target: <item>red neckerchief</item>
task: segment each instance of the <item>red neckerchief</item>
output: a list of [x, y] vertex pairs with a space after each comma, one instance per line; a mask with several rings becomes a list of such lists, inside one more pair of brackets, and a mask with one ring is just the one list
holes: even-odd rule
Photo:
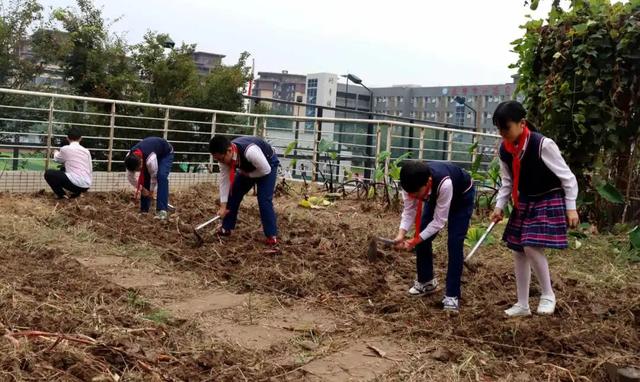
[[139, 149], [135, 149], [130, 155], [134, 155], [141, 159], [142, 165], [138, 179], [136, 191], [135, 196], [135, 198], [139, 198], [138, 197], [142, 188], [144, 184], [144, 173], [145, 165], [143, 156], [143, 152]]
[[525, 122], [525, 126], [522, 133], [518, 139], [516, 145], [508, 141], [503, 140], [506, 151], [512, 155], [512, 170], [513, 174], [512, 197], [514, 206], [517, 210], [518, 206], [518, 190], [520, 177], [521, 163], [520, 157], [523, 150], [526, 142], [530, 135], [530, 131], [528, 127]]
[[[415, 232], [414, 236], [413, 241], [417, 243], [420, 239], [420, 232], [423, 208], [423, 201], [424, 197], [420, 195], [417, 199], [417, 211], [415, 219]], [[430, 178], [426, 184], [426, 189], [425, 195], [429, 195], [431, 191], [432, 185], [432, 178]]]

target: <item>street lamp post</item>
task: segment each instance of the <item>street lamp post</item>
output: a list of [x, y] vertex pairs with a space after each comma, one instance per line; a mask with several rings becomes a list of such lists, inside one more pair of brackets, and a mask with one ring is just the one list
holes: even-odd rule
[[477, 111], [472, 107], [468, 104], [466, 103], [466, 99], [465, 97], [457, 96], [454, 98], [457, 103], [463, 105], [468, 108], [473, 112], [474, 118], [474, 126], [477, 130], [478, 129], [477, 120]]
[[[477, 111], [472, 107], [466, 103], [466, 97], [457, 96], [454, 98], [457, 103], [463, 105], [468, 108], [473, 112], [474, 118], [474, 126], [476, 131], [480, 133], [480, 126], [478, 122], [479, 122], [477, 118]], [[476, 158], [476, 154], [472, 154], [472, 162], [475, 162]], [[475, 139], [476, 136], [472, 136], [472, 144], [474, 143]]]
[[[373, 119], [373, 91], [366, 86], [363, 82], [361, 78], [353, 74], [341, 75], [347, 79], [347, 91], [348, 89], [348, 82], [349, 80], [355, 84], [359, 85], [366, 89], [370, 93], [369, 108], [369, 119]], [[369, 123], [367, 126], [366, 147], [367, 157], [371, 158], [373, 155], [372, 149], [373, 141], [373, 124]], [[365, 180], [371, 178], [372, 173], [370, 169], [371, 164], [369, 163], [366, 167], [364, 173]], [[346, 105], [348, 92], [346, 92], [345, 97], [345, 109]], [[375, 167], [375, 158], [373, 161], [373, 167]], [[345, 115], [346, 117], [346, 110]], [[356, 107], [357, 110], [357, 104]]]

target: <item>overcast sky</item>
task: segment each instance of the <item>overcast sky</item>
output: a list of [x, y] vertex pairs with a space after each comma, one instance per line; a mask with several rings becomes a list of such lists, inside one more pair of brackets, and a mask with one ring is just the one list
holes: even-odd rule
[[[510, 82], [513, 71], [507, 67], [517, 59], [509, 43], [523, 35], [519, 26], [531, 12], [522, 0], [323, 0], [319, 1], [291, 0], [94, 0], [95, 4], [102, 7], [104, 16], [109, 19], [122, 18], [111, 27], [114, 32], [124, 33], [129, 42], [138, 43], [147, 29], [168, 33], [175, 42], [197, 43], [197, 49], [226, 55], [225, 64], [235, 63], [241, 50], [249, 51], [255, 60], [256, 72], [287, 70], [291, 73], [304, 74], [318, 72], [355, 73], [369, 86], [389, 86], [397, 84], [416, 84], [425, 86], [486, 84]], [[46, 8], [74, 6], [74, 0], [39, 0]], [[543, 0], [537, 16], [544, 15], [551, 2]]]

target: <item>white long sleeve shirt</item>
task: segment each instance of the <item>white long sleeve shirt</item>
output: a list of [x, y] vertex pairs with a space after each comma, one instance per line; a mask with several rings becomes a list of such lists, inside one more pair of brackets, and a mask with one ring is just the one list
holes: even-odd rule
[[[248, 173], [243, 173], [243, 175], [253, 178], [259, 178], [267, 175], [271, 173], [271, 166], [260, 148], [256, 145], [249, 145], [245, 151], [244, 155], [248, 162], [250, 162], [256, 169]], [[219, 188], [220, 196], [220, 203], [227, 203], [231, 184], [230, 183], [229, 175], [230, 171], [230, 166], [220, 162], [219, 164], [220, 170]], [[233, 161], [237, 161], [238, 153], [234, 153]]]
[[79, 143], [74, 141], [68, 145], [64, 146], [58, 151], [54, 151], [54, 162], [64, 164], [65, 174], [71, 183], [80, 188], [90, 188], [92, 184], [92, 160], [90, 152]]
[[[150, 175], [150, 191], [153, 192], [155, 191], [157, 184], [158, 163], [156, 154], [154, 153], [149, 154], [145, 163], [146, 168]], [[133, 187], [137, 187], [138, 183], [139, 176], [139, 172], [131, 171], [127, 170], [127, 178], [130, 183]]]
[[[419, 233], [422, 240], [426, 240], [444, 228], [447, 222], [453, 196], [453, 184], [450, 178], [446, 178], [441, 183], [438, 190], [436, 204], [433, 219], [424, 230]], [[400, 228], [407, 231], [414, 225], [417, 211], [418, 200], [409, 196], [406, 192], [402, 191], [403, 201], [403, 212], [402, 212]], [[427, 199], [432, 194], [430, 190]]]
[[[578, 184], [575, 176], [566, 163], [557, 145], [552, 139], [545, 137], [542, 142], [541, 153], [541, 158], [546, 166], [559, 178], [565, 195], [565, 204], [567, 210], [576, 210], [576, 201], [578, 194]], [[500, 169], [502, 184], [496, 199], [496, 208], [503, 209], [510, 199], [513, 185], [512, 174], [507, 163], [500, 159]], [[522, 151], [521, 158], [526, 150], [529, 141], [528, 138]]]

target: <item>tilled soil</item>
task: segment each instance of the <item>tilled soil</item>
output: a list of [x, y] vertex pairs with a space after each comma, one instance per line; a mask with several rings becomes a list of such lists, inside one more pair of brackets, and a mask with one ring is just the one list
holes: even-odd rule
[[[171, 202], [177, 208], [166, 223], [138, 213], [130, 193], [90, 193], [81, 198], [58, 203], [40, 195], [27, 197], [0, 196], [4, 222], [2, 238], [10, 244], [0, 257], [0, 328], [8, 334], [0, 344], [0, 379], [91, 380], [126, 375], [128, 380], [298, 380], [316, 375], [320, 380], [371, 379], [355, 366], [350, 374], [325, 374], [318, 370], [349, 358], [349, 348], [359, 354], [371, 343], [381, 343], [392, 354], [394, 349], [404, 350], [404, 355], [371, 354], [380, 359], [378, 378], [385, 380], [531, 380], [604, 380], [604, 364], [640, 365], [640, 286], [637, 268], [610, 285], [579, 277], [586, 257], [599, 254], [576, 250], [550, 253], [554, 285], [559, 302], [555, 316], [505, 319], [501, 313], [515, 301], [515, 284], [509, 251], [497, 241], [480, 249], [476, 272], [464, 271], [461, 314], [448, 316], [440, 309], [441, 292], [422, 298], [408, 298], [406, 291], [416, 274], [413, 254], [381, 248], [377, 261], [367, 259], [369, 237], [394, 235], [400, 214], [366, 202], [345, 200], [323, 209], [302, 209], [294, 198], [282, 197], [275, 199], [281, 242], [275, 250], [264, 244], [255, 199], [249, 195], [243, 203], [237, 228], [230, 237], [217, 238], [209, 226], [203, 232], [204, 243], [198, 246], [192, 228], [216, 213], [215, 194], [209, 187], [196, 188], [173, 196]], [[68, 230], [83, 229], [96, 235], [95, 253], [68, 253], [61, 244], [52, 249], [46, 245], [34, 246], [15, 240], [6, 219], [28, 213], [29, 202], [54, 212], [44, 215], [33, 212], [33, 218], [43, 227]], [[124, 265], [109, 266], [113, 274], [95, 264], [104, 245], [119, 246], [138, 260], [125, 266], [135, 268], [146, 263], [145, 253], [156, 255], [154, 285], [144, 283], [150, 273], [139, 273], [140, 284], [122, 284], [113, 277]], [[214, 286], [234, 296], [253, 295], [265, 302], [263, 316], [256, 310], [249, 321], [229, 303], [227, 319], [242, 317], [244, 330], [217, 321], [224, 314], [189, 308], [189, 304], [226, 304], [230, 301], [195, 293]], [[337, 324], [329, 331], [316, 329], [290, 336], [283, 333], [302, 318], [280, 325], [272, 304], [290, 316], [304, 307], [311, 309], [310, 315]], [[171, 301], [187, 318], [172, 317], [159, 323], [145, 318], [158, 309], [157, 303], [131, 303], [139, 293], [155, 301]], [[435, 241], [435, 269], [442, 285], [446, 269], [446, 241], [442, 236]], [[73, 338], [45, 337], [27, 333], [34, 330], [68, 335]], [[280, 342], [261, 336], [257, 327], [273, 329]], [[538, 305], [535, 277], [532, 286], [532, 311]], [[304, 357], [299, 357], [300, 344], [311, 339], [316, 345], [304, 345]], [[256, 337], [264, 347], [253, 350], [243, 343], [258, 344]]]

